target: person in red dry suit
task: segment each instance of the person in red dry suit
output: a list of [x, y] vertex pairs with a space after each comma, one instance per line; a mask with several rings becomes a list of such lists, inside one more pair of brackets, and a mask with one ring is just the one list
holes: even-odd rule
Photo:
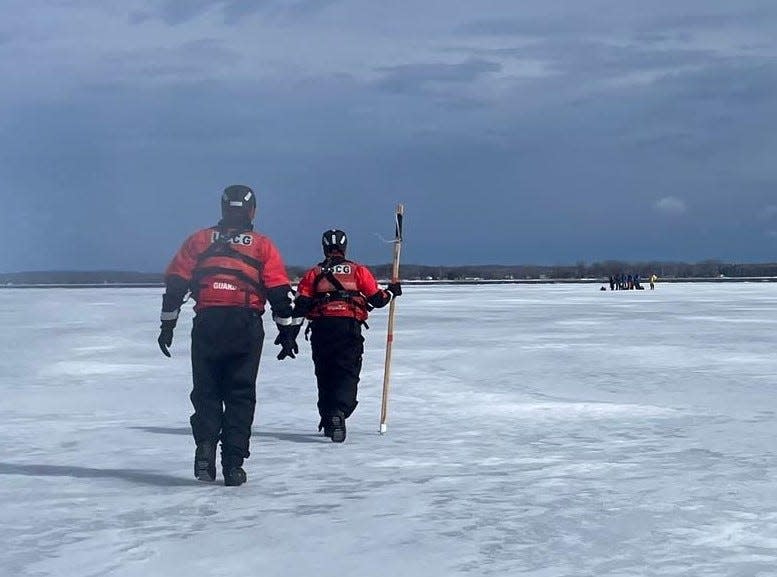
[[344, 442], [346, 435], [345, 421], [357, 406], [357, 386], [360, 379], [364, 340], [361, 330], [370, 309], [383, 307], [402, 292], [400, 282], [390, 283], [385, 290], [381, 289], [367, 267], [346, 259], [347, 238], [343, 230], [331, 229], [322, 234], [322, 243], [325, 259], [306, 273], [298, 284], [294, 316], [310, 318], [311, 345], [318, 390], [319, 429], [334, 442]]
[[190, 398], [194, 408], [190, 421], [195, 444], [194, 477], [204, 481], [215, 481], [217, 443], [221, 441], [221, 463], [225, 485], [236, 486], [247, 481], [242, 461], [249, 456], [249, 442], [256, 401], [256, 381], [264, 336], [262, 317], [266, 301], [270, 304], [279, 333], [274, 343], [282, 346], [277, 359], [294, 358], [298, 350], [296, 339], [303, 319], [293, 320], [293, 294], [282, 258], [271, 239], [253, 230], [256, 207], [255, 192], [247, 186], [233, 184], [224, 190], [221, 200], [222, 218], [217, 225], [199, 230], [187, 238], [166, 269], [160, 332], [158, 343], [163, 354], [168, 356], [180, 308], [188, 291], [195, 301], [191, 353], [193, 387]]

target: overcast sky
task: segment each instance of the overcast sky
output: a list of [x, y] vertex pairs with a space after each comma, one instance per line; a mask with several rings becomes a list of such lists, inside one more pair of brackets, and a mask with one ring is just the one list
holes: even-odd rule
[[242, 183], [255, 187], [259, 200], [257, 228], [274, 238], [288, 264], [308, 265], [319, 259], [321, 231], [336, 226], [349, 232], [352, 257], [370, 263], [389, 262], [393, 207], [401, 200], [407, 207], [404, 261], [431, 264], [500, 263], [567, 263], [615, 259], [775, 261], [777, 254], [777, 4], [774, 0], [590, 1], [504, 0], [221, 0], [0, 0], [0, 226], [3, 232], [0, 272], [48, 269], [103, 269], [162, 270], [188, 233], [218, 221], [220, 192], [227, 184]]

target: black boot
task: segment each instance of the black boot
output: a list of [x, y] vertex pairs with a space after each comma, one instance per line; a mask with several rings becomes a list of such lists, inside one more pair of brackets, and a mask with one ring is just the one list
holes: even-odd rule
[[216, 442], [204, 442], [197, 445], [195, 452], [194, 467], [194, 475], [198, 480], [212, 482], [216, 479]]
[[325, 436], [331, 438], [332, 436], [332, 428], [331, 423], [329, 423], [330, 419], [326, 417], [321, 417], [318, 427], [319, 431], [323, 430]]
[[237, 486], [241, 485], [247, 481], [247, 477], [246, 473], [242, 467], [243, 461], [243, 457], [227, 456], [222, 456], [222, 470], [225, 486]]
[[246, 473], [242, 467], [232, 467], [228, 469], [223, 469], [224, 482], [225, 486], [237, 486], [241, 485], [247, 481], [247, 477]]
[[[345, 418], [339, 413], [328, 418], [328, 423], [329, 429], [332, 434], [328, 435], [334, 443], [339, 443], [345, 442], [346, 434]], [[325, 424], [325, 433], [328, 427]]]

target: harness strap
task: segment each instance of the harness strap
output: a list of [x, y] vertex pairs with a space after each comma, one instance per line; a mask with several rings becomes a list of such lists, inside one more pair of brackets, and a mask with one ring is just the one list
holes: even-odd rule
[[334, 286], [337, 291], [347, 291], [343, 285], [334, 275], [330, 267], [322, 267], [321, 272], [315, 277], [313, 285], [314, 287], [314, 292], [318, 293], [319, 284], [325, 277], [328, 282]]
[[258, 282], [250, 277], [244, 272], [238, 269], [234, 269], [225, 267], [212, 267], [204, 267], [196, 269], [191, 279], [199, 285], [204, 277], [213, 274], [221, 274], [235, 277], [253, 288], [259, 295], [264, 294], [264, 287], [262, 283]]
[[217, 240], [208, 247], [198, 258], [198, 265], [202, 262], [209, 258], [219, 256], [224, 256], [230, 258], [234, 258], [243, 262], [261, 273], [265, 265], [260, 261], [238, 251], [233, 247], [229, 241], [223, 241]]
[[[252, 230], [251, 227], [227, 234], [227, 229], [219, 225], [216, 229], [218, 236], [197, 258], [192, 277], [192, 291], [196, 299], [199, 289], [204, 287], [201, 281], [206, 276], [213, 274], [219, 274], [234, 277], [252, 288], [260, 295], [264, 294], [265, 290], [264, 284], [252, 278], [243, 271], [238, 269], [221, 266], [202, 266], [207, 259], [220, 256], [237, 260], [246, 264], [257, 272], [260, 277], [265, 264], [260, 261], [235, 249], [232, 245], [232, 239], [239, 235]], [[245, 294], [245, 302], [248, 307], [250, 300], [249, 291], [243, 290]]]
[[[331, 267], [331, 262], [328, 258], [321, 266], [321, 270], [316, 276], [313, 283], [313, 292], [314, 290], [313, 305], [314, 308], [331, 301], [342, 301], [355, 308], [368, 313], [369, 309], [365, 299], [359, 291], [346, 289], [342, 283], [335, 276]], [[324, 278], [336, 289], [333, 291], [319, 292], [319, 285]], [[360, 321], [366, 327], [366, 322]]]

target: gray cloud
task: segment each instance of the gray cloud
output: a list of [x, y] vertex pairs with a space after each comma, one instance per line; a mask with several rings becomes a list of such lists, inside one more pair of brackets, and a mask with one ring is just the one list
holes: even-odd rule
[[162, 19], [166, 23], [170, 25], [175, 25], [183, 23], [199, 16], [204, 12], [211, 10], [217, 7], [222, 9], [225, 2], [214, 2], [211, 0], [163, 0], [153, 7], [149, 7], [146, 13], [147, 17], [157, 17]]
[[768, 220], [777, 219], [777, 205], [768, 205], [762, 208], [764, 209], [759, 213], [760, 218]]
[[[777, 124], [777, 29], [765, 2], [695, 2], [676, 7], [601, 1], [564, 6], [488, 0], [494, 22], [477, 21], [485, 10], [466, 1], [373, 3], [369, 2], [145, 2], [145, 13], [133, 13], [119, 1], [47, 3], [44, 12], [17, 0], [0, 26], [0, 74], [12, 79], [0, 94], [0, 224], [10, 237], [27, 239], [0, 252], [0, 270], [78, 267], [160, 269], [187, 233], [218, 218], [218, 191], [228, 183], [247, 182], [260, 192], [259, 227], [278, 241], [288, 262], [305, 265], [318, 257], [318, 238], [322, 229], [336, 225], [349, 231], [355, 257], [375, 263], [390, 257], [373, 233], [390, 234], [393, 203], [404, 200], [408, 211], [407, 260], [435, 263], [492, 262], [566, 262], [611, 258], [770, 258], [774, 247], [763, 239], [767, 220], [754, 227], [747, 224], [773, 202]], [[673, 208], [671, 197], [685, 203], [682, 218], [665, 218]]]
[[235, 25], [240, 23], [242, 18], [248, 17], [260, 12], [272, 18], [293, 18], [315, 13], [334, 3], [337, 0], [300, 0], [294, 1], [272, 0], [154, 0], [147, 5], [145, 9], [131, 14], [130, 18], [133, 23], [139, 24], [151, 19], [160, 19], [169, 25], [176, 26], [187, 23], [209, 12], [214, 12], [228, 25]]
[[644, 39], [653, 41], [686, 38], [688, 33], [706, 29], [730, 29], [736, 27], [763, 30], [772, 29], [775, 12], [774, 4], [766, 0], [734, 4], [725, 0], [690, 0], [682, 3], [657, 5], [634, 1], [604, 0], [592, 0], [586, 3], [556, 4], [533, 2], [518, 14], [494, 18], [477, 18], [458, 26], [457, 32], [462, 35], [505, 37], [536, 37], [591, 36], [603, 34], [635, 34]]
[[376, 86], [383, 90], [394, 93], [407, 93], [424, 92], [436, 88], [470, 84], [487, 74], [498, 72], [502, 69], [499, 63], [483, 60], [472, 59], [464, 62], [454, 64], [438, 63], [418, 63], [379, 68], [375, 70], [381, 75], [380, 79], [376, 82]]
[[673, 196], [669, 196], [660, 199], [656, 202], [655, 207], [659, 212], [669, 215], [675, 216], [680, 215], [685, 213], [687, 209], [686, 203], [681, 199]]
[[696, 3], [692, 10], [687, 9], [687, 6], [677, 6], [677, 11], [671, 11], [667, 14], [660, 14], [650, 20], [651, 25], [657, 29], [680, 29], [684, 30], [715, 27], [720, 28], [730, 28], [734, 26], [752, 28], [769, 27], [774, 24], [769, 22], [775, 15], [774, 4], [768, 1], [754, 2], [738, 5], [727, 2], [706, 2]]
[[228, 48], [223, 40], [211, 38], [204, 38], [185, 42], [172, 48], [161, 50], [155, 50], [153, 55], [139, 51], [123, 52], [112, 55], [110, 65], [116, 78], [134, 82], [140, 77], [149, 80], [162, 78], [182, 81], [188, 83], [199, 79], [212, 77], [238, 64], [243, 57], [239, 51]]
[[252, 1], [236, 0], [157, 0], [148, 4], [145, 9], [131, 14], [131, 22], [139, 24], [151, 19], [160, 19], [170, 26], [181, 25], [199, 17], [208, 12], [216, 12], [227, 23], [235, 23], [240, 16], [247, 16], [265, 8], [268, 2], [260, 0]]

